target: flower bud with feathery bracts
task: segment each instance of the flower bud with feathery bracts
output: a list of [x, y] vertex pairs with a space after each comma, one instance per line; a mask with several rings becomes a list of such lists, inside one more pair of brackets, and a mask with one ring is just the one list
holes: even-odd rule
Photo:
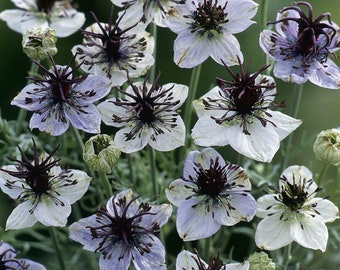
[[87, 165], [92, 169], [96, 171], [102, 171], [108, 174], [112, 172], [112, 168], [118, 161], [122, 152], [115, 146], [113, 139], [109, 136], [105, 134], [100, 134], [91, 137], [85, 144], [83, 152], [83, 158]]
[[23, 51], [30, 59], [35, 60], [41, 60], [45, 59], [50, 55], [55, 55], [58, 51], [56, 46], [57, 38], [55, 30], [48, 27], [46, 28], [38, 27], [34, 27], [26, 31], [27, 32], [23, 36], [22, 43]]
[[272, 260], [273, 259], [269, 258], [268, 254], [262, 251], [260, 252], [256, 252], [249, 256], [248, 261], [250, 263], [250, 267], [249, 270], [274, 270], [276, 269], [276, 265], [275, 264]]
[[330, 165], [333, 165], [338, 166], [340, 163], [340, 130], [338, 129], [332, 128], [334, 129], [330, 129], [324, 130], [322, 131], [318, 134], [313, 146], [313, 150], [315, 155], [317, 159], [325, 162]]

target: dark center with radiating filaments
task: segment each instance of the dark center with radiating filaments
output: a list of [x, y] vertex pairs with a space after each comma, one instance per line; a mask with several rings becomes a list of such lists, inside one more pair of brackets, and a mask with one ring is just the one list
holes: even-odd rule
[[285, 182], [284, 187], [284, 188], [281, 193], [282, 197], [282, 203], [283, 203], [293, 211], [295, 211], [302, 208], [308, 196], [308, 192], [304, 191], [304, 186], [301, 186], [296, 184], [292, 184], [288, 182]]
[[151, 98], [146, 97], [144, 100], [141, 100], [136, 109], [136, 111], [139, 117], [140, 121], [144, 123], [145, 124], [149, 124], [155, 121], [154, 106], [154, 100]]
[[228, 15], [224, 12], [224, 11], [226, 7], [227, 3], [223, 6], [217, 5], [217, 0], [213, 1], [214, 0], [204, 0], [203, 3], [199, 3], [196, 11], [194, 11], [194, 19], [199, 26], [204, 29], [209, 31], [210, 30], [219, 30], [220, 23], [221, 24], [227, 22], [226, 16]]

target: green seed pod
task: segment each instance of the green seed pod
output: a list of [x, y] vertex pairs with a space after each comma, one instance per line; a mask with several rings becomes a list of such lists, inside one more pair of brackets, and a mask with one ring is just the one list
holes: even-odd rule
[[249, 264], [250, 262], [250, 266], [249, 270], [275, 270], [276, 268], [276, 266], [274, 262], [269, 258], [267, 253], [260, 251], [262, 252], [256, 252], [251, 255], [248, 259]]
[[318, 134], [313, 146], [313, 150], [315, 155], [317, 159], [323, 161], [328, 164], [338, 166], [340, 163], [340, 130], [333, 128], [334, 129], [330, 129], [322, 131]]
[[86, 142], [83, 151], [83, 158], [87, 165], [92, 169], [96, 171], [100, 171], [104, 172], [108, 174], [112, 172], [112, 168], [118, 161], [122, 152], [119, 149], [115, 147], [113, 140], [111, 137], [105, 134], [100, 134], [92, 137]]
[[26, 31], [27, 32], [23, 36], [22, 43], [23, 51], [30, 59], [35, 60], [42, 60], [48, 57], [48, 54], [52, 55], [52, 56], [56, 54], [58, 50], [57, 51], [56, 45], [57, 39], [56, 32], [50, 28], [34, 27]]

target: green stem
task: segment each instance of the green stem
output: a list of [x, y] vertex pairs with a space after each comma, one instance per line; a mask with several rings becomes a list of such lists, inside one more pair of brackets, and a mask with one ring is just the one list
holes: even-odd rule
[[52, 239], [57, 256], [59, 263], [59, 269], [62, 270], [66, 270], [66, 267], [62, 252], [61, 253], [61, 249], [59, 241], [57, 235], [56, 229], [53, 227], [49, 227], [49, 231]]
[[[303, 91], [303, 88], [304, 84], [299, 84], [301, 85], [295, 85], [293, 99], [293, 106], [291, 107], [291, 111], [290, 115], [294, 118], [296, 118], [298, 114], [300, 105], [301, 103]], [[293, 136], [294, 132], [288, 136], [288, 140], [286, 146], [285, 153], [284, 151], [284, 156], [283, 169], [285, 169], [287, 167], [290, 156], [290, 152], [292, 145], [293, 140]]]
[[109, 180], [107, 174], [101, 171], [99, 172], [102, 183], [103, 188], [105, 191], [109, 199], [112, 195], [112, 188]]
[[155, 62], [153, 66], [151, 67], [150, 76], [149, 78], [151, 83], [154, 81], [156, 74], [156, 67], [157, 45], [157, 32], [158, 28], [156, 24], [154, 23], [152, 23], [152, 27], [151, 32], [154, 39], [154, 49], [153, 56], [155, 60]]
[[83, 141], [79, 132], [79, 130], [72, 126], [73, 132], [75, 136], [76, 140], [78, 144], [81, 149], [81, 153], [82, 153], [84, 146], [84, 145]]
[[[262, 0], [262, 3], [260, 11], [261, 17], [261, 23], [262, 29], [266, 29], [267, 25], [268, 17], [268, 0]], [[270, 60], [268, 55], [266, 53], [265, 56], [265, 61], [266, 65], [270, 64]], [[267, 75], [269, 75], [271, 70], [269, 67], [266, 71]]]
[[151, 176], [153, 187], [153, 192], [156, 200], [158, 199], [159, 189], [158, 182], [156, 176], [156, 165], [155, 152], [153, 148], [149, 146], [148, 149], [149, 153], [150, 167], [151, 172]]
[[282, 269], [288, 269], [289, 264], [292, 259], [292, 255], [291, 251], [292, 245], [291, 242], [289, 245], [284, 248], [285, 253], [284, 258], [284, 268]]
[[[21, 108], [19, 111], [16, 123], [16, 134], [20, 134], [21, 129], [22, 125], [22, 123], [26, 117], [27, 114], [27, 110]], [[31, 64], [29, 72], [28, 71], [29, 76], [33, 76], [38, 72], [39, 66], [33, 62], [31, 62]], [[32, 80], [28, 79], [26, 85], [27, 85], [33, 82]]]
[[329, 164], [325, 163], [324, 164], [317, 180], [317, 184], [319, 187], [322, 183], [324, 178], [327, 173], [329, 166]]

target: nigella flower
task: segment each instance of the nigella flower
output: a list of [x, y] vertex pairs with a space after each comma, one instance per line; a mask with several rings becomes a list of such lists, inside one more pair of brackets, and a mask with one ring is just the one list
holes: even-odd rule
[[[323, 87], [336, 89], [340, 88], [340, 68], [328, 57], [333, 55], [340, 47], [340, 33], [339, 26], [330, 20], [330, 13], [323, 13], [313, 20], [313, 13], [311, 4], [303, 1], [298, 1], [292, 6], [286, 7], [277, 14], [277, 20], [273, 22], [269, 22], [269, 24], [275, 24], [277, 33], [265, 29], [260, 36], [260, 45], [266, 54], [275, 60], [274, 75], [283, 80], [300, 84], [304, 83], [308, 80], [317, 85]], [[308, 9], [308, 14], [304, 13], [299, 6], [304, 6]]]
[[79, 76], [72, 75], [80, 67], [78, 66], [72, 70], [71, 66], [73, 60], [66, 66], [56, 65], [51, 56], [52, 66], [50, 71], [37, 62], [35, 62], [46, 74], [46, 76], [30, 78], [33, 82], [25, 87], [12, 101], [11, 104], [22, 108], [34, 112], [29, 124], [30, 129], [37, 128], [41, 131], [45, 131], [54, 136], [62, 135], [68, 128], [70, 123], [76, 128], [89, 133], [100, 133], [101, 117], [96, 107], [93, 103], [105, 96], [111, 91], [111, 84], [109, 80], [99, 75]]
[[22, 259], [16, 258], [17, 254], [16, 250], [9, 244], [5, 242], [1, 241], [0, 242], [0, 269], [4, 269], [4, 270], [8, 269], [19, 270], [46, 270], [46, 268], [41, 264], [28, 259]]
[[147, 31], [141, 30], [140, 26], [133, 25], [127, 28], [121, 28], [120, 23], [125, 14], [124, 12], [113, 25], [113, 9], [112, 7], [108, 24], [100, 23], [94, 14], [92, 14], [96, 22], [81, 32], [84, 34], [83, 45], [77, 45], [73, 47], [72, 51], [78, 61], [83, 63], [82, 68], [85, 72], [108, 77], [112, 82], [113, 86], [119, 86], [127, 81], [127, 71], [130, 77], [135, 78], [139, 77], [145, 74], [150, 67], [154, 64], [154, 59], [152, 55], [154, 48], [154, 40]]
[[33, 162], [22, 152], [21, 147], [18, 147], [22, 157], [22, 161], [9, 157], [10, 160], [18, 163], [18, 165], [7, 165], [2, 167], [0, 171], [0, 186], [1, 190], [19, 203], [7, 219], [6, 230], [11, 229], [19, 229], [31, 227], [38, 221], [46, 226], [65, 226], [68, 218], [71, 212], [71, 205], [82, 197], [87, 190], [91, 179], [85, 172], [79, 170], [69, 169], [63, 170], [58, 164], [58, 159], [54, 160], [52, 156], [57, 151], [58, 147], [48, 155], [45, 151], [38, 155], [35, 142], [33, 140]]
[[258, 225], [256, 231], [255, 240], [258, 247], [268, 250], [275, 250], [287, 245], [294, 241], [304, 247], [312, 249], [318, 249], [325, 252], [328, 238], [328, 231], [325, 223], [334, 221], [339, 218], [339, 209], [330, 201], [323, 198], [316, 197], [316, 194], [320, 189], [314, 181], [311, 171], [307, 168], [303, 166], [291, 166], [284, 170], [280, 178], [279, 190], [277, 190], [277, 194], [267, 194], [259, 198], [257, 202], [258, 203], [257, 216], [264, 219]]
[[8, 27], [17, 32], [24, 34], [29, 29], [36, 26], [49, 27], [56, 31], [56, 35], [59, 37], [67, 37], [75, 32], [84, 24], [85, 20], [84, 14], [79, 12], [73, 7], [69, 0], [55, 1], [57, 0], [10, 0], [20, 9], [14, 9], [6, 10], [0, 13], [0, 18], [7, 23]]
[[238, 63], [238, 58], [243, 59], [243, 57], [238, 40], [232, 35], [243, 31], [255, 22], [251, 20], [257, 12], [258, 4], [250, 0], [194, 0], [192, 1], [187, 1], [183, 4], [176, 5], [168, 11], [167, 18], [167, 24], [170, 29], [178, 35], [174, 43], [174, 61], [179, 67], [188, 68], [194, 67], [202, 63], [210, 56], [217, 63], [222, 64], [222, 58], [229, 67]]
[[230, 163], [226, 163], [221, 155], [211, 148], [204, 148], [202, 152], [196, 151], [189, 152], [184, 165], [183, 175], [180, 179], [174, 180], [166, 190], [166, 196], [171, 203], [178, 207], [176, 222], [177, 231], [180, 237], [185, 241], [190, 241], [209, 237], [214, 234], [220, 229], [221, 225], [228, 226], [234, 225], [241, 221], [250, 221], [256, 213], [256, 202], [250, 193], [251, 185], [247, 175], [241, 167]]
[[100, 252], [99, 266], [101, 270], [108, 269], [122, 270], [127, 270], [132, 261], [136, 269], [157, 270], [166, 269], [165, 260], [165, 250], [163, 245], [155, 234], [159, 232], [160, 228], [167, 222], [172, 213], [172, 209], [171, 205], [167, 204], [152, 206], [147, 203], [139, 202], [137, 197], [133, 197], [132, 190], [123, 190], [109, 199], [105, 207], [100, 208], [95, 215], [81, 219], [70, 226], [70, 238], [84, 245], [84, 249], [95, 252]]
[[270, 110], [272, 108], [285, 106], [284, 102], [279, 103], [275, 103], [276, 89], [275, 83], [272, 77], [260, 74], [269, 66], [265, 66], [255, 73], [250, 75], [249, 70], [245, 71], [240, 62], [240, 74], [234, 74], [229, 67], [224, 65], [234, 80], [229, 81], [217, 78], [217, 86], [212, 89], [198, 100], [194, 101], [194, 106], [199, 118], [192, 131], [192, 136], [194, 140], [195, 144], [203, 146], [223, 146], [228, 144], [239, 153], [257, 161], [270, 162], [280, 146], [280, 142], [300, 125], [301, 121], [288, 116], [280, 112]]
[[176, 261], [176, 270], [206, 270], [204, 269], [211, 270], [248, 270], [250, 266], [249, 262], [247, 261], [246, 261], [242, 263], [236, 263], [224, 264], [218, 255], [215, 259], [212, 255], [209, 261], [209, 263], [207, 263], [201, 259], [197, 253], [195, 254], [185, 250], [182, 250], [178, 255]]
[[184, 145], [185, 135], [185, 125], [177, 110], [184, 102], [188, 94], [188, 87], [184, 85], [169, 83], [162, 86], [158, 85], [159, 75], [152, 84], [147, 83], [148, 75], [143, 82], [132, 83], [129, 78], [130, 86], [124, 91], [120, 90], [126, 97], [118, 97], [109, 99], [98, 105], [98, 108], [102, 115], [102, 119], [106, 125], [122, 128], [116, 134], [114, 140], [116, 146], [122, 151], [126, 153], [130, 153], [138, 151], [142, 149], [148, 144], [153, 148], [159, 151], [170, 151], [180, 146]]
[[141, 21], [148, 26], [152, 21], [158, 26], [162, 27], [166, 27], [165, 17], [167, 13], [174, 4], [178, 4], [186, 2], [183, 0], [156, 0], [158, 1], [150, 0], [128, 0], [130, 1], [122, 0], [110, 0], [115, 5], [125, 9], [118, 14], [122, 14], [126, 12], [126, 16], [122, 20], [122, 26], [127, 27], [133, 25]]

